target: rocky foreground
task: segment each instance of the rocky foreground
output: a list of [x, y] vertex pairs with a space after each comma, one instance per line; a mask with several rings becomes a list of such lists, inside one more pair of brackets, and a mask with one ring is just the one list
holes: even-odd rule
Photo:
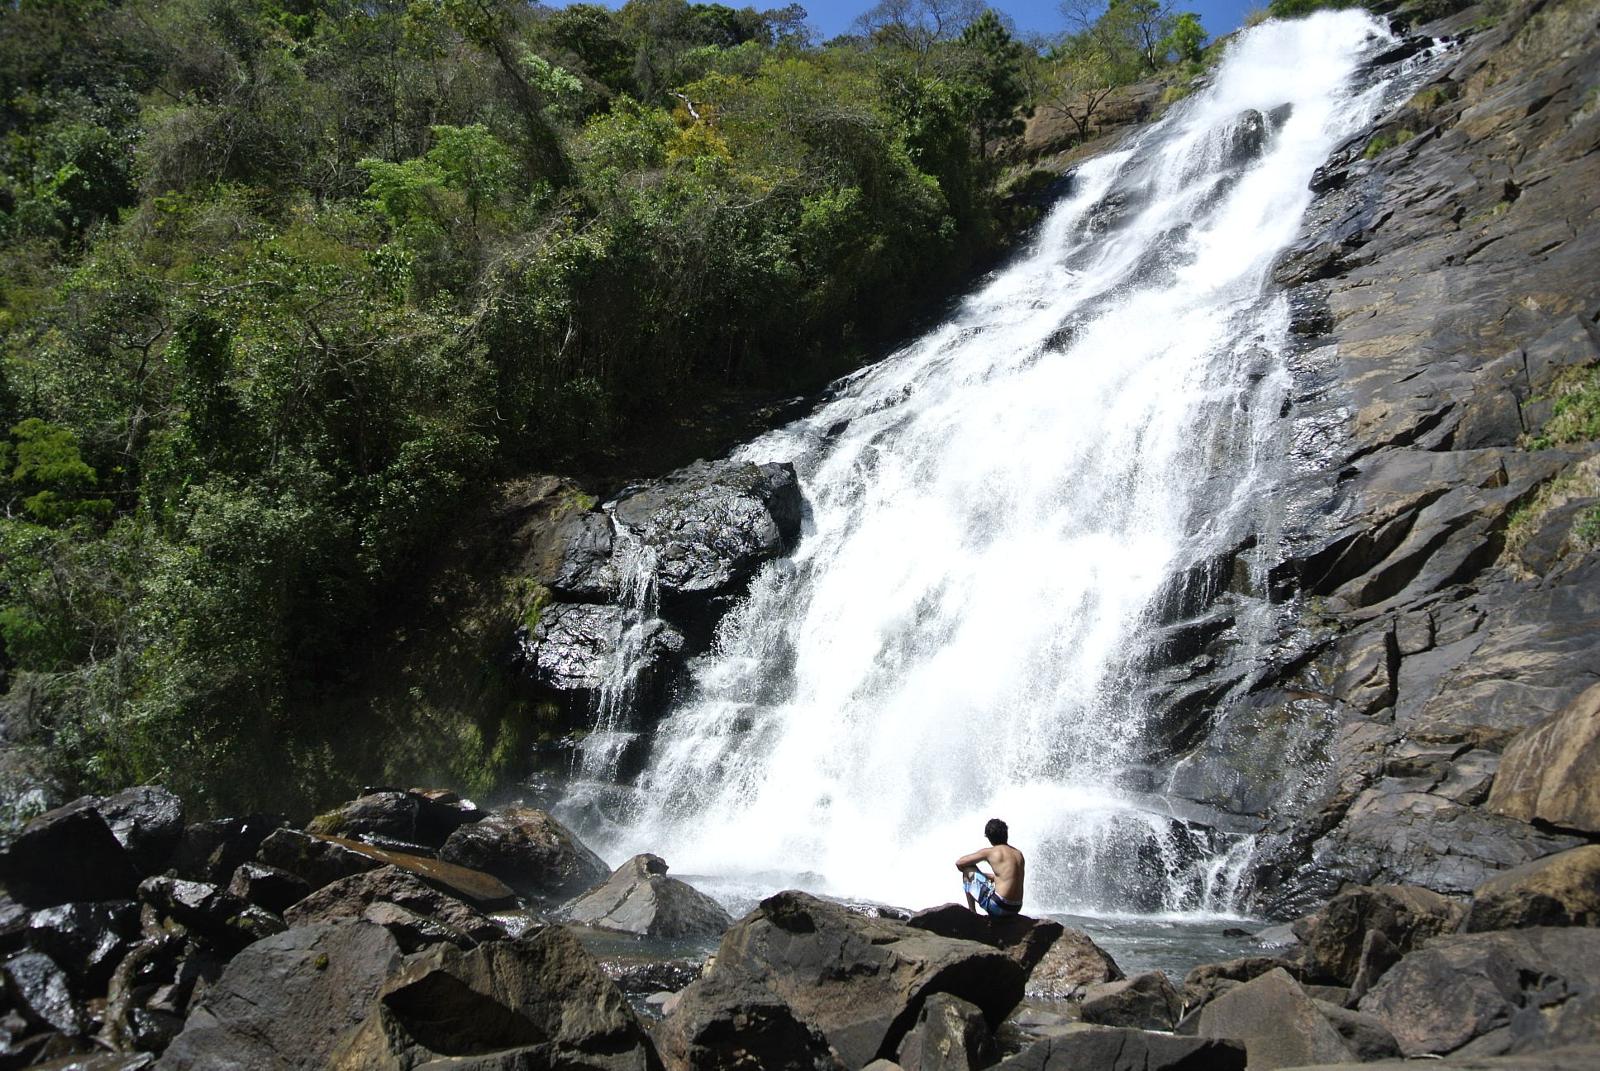
[[[1180, 984], [1157, 971], [1128, 978], [1088, 935], [1045, 919], [990, 920], [951, 904], [916, 913], [847, 906], [795, 891], [779, 892], [738, 922], [647, 854], [613, 871], [546, 812], [520, 806], [487, 811], [446, 791], [374, 790], [298, 829], [275, 815], [186, 823], [181, 799], [152, 785], [75, 802], [32, 820], [1, 856], [0, 1068], [169, 1069], [395, 1068], [830, 1069], [1137, 1071], [1321, 1066], [1434, 1055], [1440, 1068], [1590, 1068], [1600, 1059], [1600, 846], [1587, 845], [1496, 876], [1465, 897], [1409, 886], [1350, 887], [1293, 925], [1261, 933], [1262, 954], [1194, 968]], [[598, 929], [652, 937], [721, 939], [704, 962], [601, 963], [579, 938]]]

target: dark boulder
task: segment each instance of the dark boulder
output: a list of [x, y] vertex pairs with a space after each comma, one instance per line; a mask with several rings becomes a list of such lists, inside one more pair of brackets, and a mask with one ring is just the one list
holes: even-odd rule
[[995, 1065], [996, 1071], [1212, 1071], [1245, 1071], [1246, 1051], [1237, 1041], [1180, 1036], [1121, 1028], [1091, 1027], [1046, 1037]]
[[896, 1061], [904, 1071], [978, 1071], [995, 1063], [1000, 1055], [993, 1033], [979, 1008], [969, 1002], [945, 993], [937, 993], [927, 999], [914, 1025], [900, 1045]]
[[139, 899], [151, 907], [160, 918], [168, 920], [204, 938], [226, 954], [234, 952], [254, 942], [283, 931], [286, 927], [281, 917], [213, 885], [168, 877], [151, 877], [139, 885]]
[[1309, 976], [1347, 986], [1353, 984], [1362, 960], [1364, 944], [1370, 932], [1380, 932], [1400, 956], [1432, 937], [1456, 930], [1465, 911], [1462, 905], [1428, 889], [1411, 886], [1378, 886], [1353, 888], [1338, 894], [1317, 912], [1295, 925], [1301, 939], [1301, 958]]
[[663, 992], [678, 992], [701, 977], [705, 965], [697, 960], [684, 959], [668, 960], [645, 959], [636, 961], [623, 961], [607, 959], [601, 962], [602, 970], [626, 993], [646, 996]]
[[1125, 976], [1112, 957], [1102, 949], [1083, 931], [1065, 927], [1063, 932], [1051, 945], [1031, 971], [1026, 988], [1029, 995], [1050, 999], [1065, 999], [1078, 996], [1088, 986], [1120, 980]]
[[287, 824], [283, 816], [262, 814], [242, 817], [216, 819], [190, 824], [184, 830], [172, 858], [173, 869], [179, 877], [218, 884], [228, 882], [238, 866], [255, 858], [262, 844], [271, 833]]
[[878, 1057], [892, 1059], [929, 995], [946, 992], [979, 1006], [993, 1029], [1023, 996], [1026, 974], [1013, 958], [989, 946], [939, 936], [886, 918], [871, 918], [804, 893], [789, 891], [770, 897], [723, 936], [712, 976], [685, 989], [680, 999], [686, 1000], [713, 979], [764, 986], [791, 1008], [797, 1018], [820, 1030], [848, 1067], [859, 1067]]
[[1198, 1033], [1200, 1037], [1233, 1039], [1244, 1043], [1251, 1071], [1351, 1060], [1354, 1056], [1340, 1034], [1287, 972], [1275, 969], [1218, 996], [1201, 1011]]
[[667, 876], [667, 864], [657, 856], [643, 853], [625, 862], [605, 882], [566, 905], [565, 913], [572, 921], [611, 930], [661, 938], [721, 936], [734, 922], [730, 915], [714, 900], [684, 882]]
[[820, 1030], [799, 1018], [793, 1009], [764, 985], [746, 977], [708, 976], [674, 998], [666, 1017], [655, 1030], [660, 1055], [668, 1071], [843, 1071], [845, 1066]]
[[163, 934], [140, 941], [124, 958], [114, 973], [107, 991], [104, 1037], [117, 1049], [158, 1053], [164, 1050], [182, 1029], [192, 999], [202, 994], [207, 986], [220, 976], [223, 960], [205, 953], [184, 937], [174, 934]]
[[159, 785], [145, 785], [131, 788], [97, 800], [94, 806], [106, 821], [115, 837], [126, 849], [144, 875], [158, 874], [167, 867], [184, 831], [184, 804], [177, 795]]
[[394, 903], [383, 901], [375, 901], [363, 908], [358, 917], [387, 929], [407, 955], [438, 945], [447, 944], [460, 949], [470, 949], [480, 942], [461, 930], [435, 918], [423, 915]]
[[1151, 1030], [1172, 1030], [1183, 1014], [1183, 998], [1162, 971], [1152, 971], [1127, 979], [1089, 986], [1083, 993], [1081, 1011], [1083, 1021], [1092, 1024]]
[[1600, 845], [1587, 845], [1502, 872], [1474, 890], [1472, 902], [1462, 926], [1465, 933], [1535, 926], [1600, 926]]
[[71, 902], [127, 899], [132, 896], [141, 876], [130, 855], [115, 836], [107, 822], [95, 807], [96, 798], [88, 797], [40, 815], [29, 821], [0, 858], [0, 882], [19, 903], [34, 907], [47, 907]]
[[1400, 1056], [1399, 1046], [1391, 1032], [1374, 1016], [1346, 1008], [1342, 1004], [1316, 999], [1310, 991], [1313, 987], [1304, 987], [1313, 998], [1318, 1010], [1334, 1028], [1356, 1059], [1363, 1062]]
[[240, 865], [234, 872], [227, 887], [231, 894], [277, 914], [283, 914], [287, 908], [303, 899], [313, 891], [310, 884], [296, 875], [280, 868], [257, 862], [248, 862]]
[[698, 462], [618, 499], [612, 516], [651, 551], [657, 587], [664, 606], [704, 605], [708, 599], [736, 593], [762, 563], [782, 554], [799, 535], [803, 504], [794, 467], [786, 463], [756, 465], [740, 461]]
[[1522, 733], [1506, 748], [1486, 805], [1491, 811], [1524, 821], [1539, 821], [1592, 834], [1600, 833], [1600, 780], [1593, 773], [1600, 765], [1600, 684], [1583, 692], [1555, 715]]
[[314, 890], [346, 877], [375, 869], [382, 864], [372, 856], [336, 841], [288, 828], [282, 828], [274, 831], [261, 842], [258, 854], [259, 861], [288, 872], [302, 879]]
[[1225, 165], [1236, 167], [1245, 166], [1261, 156], [1271, 131], [1267, 118], [1260, 112], [1253, 109], [1247, 109], [1238, 115], [1227, 130], [1227, 141], [1223, 151]]
[[307, 832], [346, 838], [376, 837], [437, 850], [458, 827], [479, 820], [484, 814], [474, 806], [442, 801], [417, 792], [390, 790], [378, 790], [364, 795], [314, 819], [307, 827]]
[[368, 1017], [379, 988], [400, 963], [400, 950], [387, 929], [357, 921], [292, 929], [253, 944], [234, 957], [215, 984], [209, 988], [157, 1065], [170, 1071], [207, 1071], [221, 1067], [250, 1071], [328, 1068], [336, 1044]]
[[1066, 931], [1061, 924], [1049, 919], [1037, 919], [1023, 915], [993, 917], [975, 912], [959, 904], [951, 903], [917, 912], [906, 922], [909, 926], [947, 937], [977, 941], [1006, 951], [1028, 972], [1032, 972]]
[[45, 1028], [70, 1036], [84, 1036], [92, 1031], [93, 1022], [76, 995], [67, 972], [50, 957], [40, 952], [27, 951], [13, 955], [0, 964], [0, 976], [4, 979], [6, 994], [10, 1002], [31, 1026]]
[[137, 939], [139, 927], [139, 907], [132, 901], [64, 904], [40, 910], [31, 916], [27, 929], [27, 942], [33, 948], [48, 955], [71, 976], [76, 992], [84, 996], [103, 994], [117, 964]]
[[616, 594], [617, 576], [613, 561], [614, 537], [610, 518], [598, 509], [571, 513], [558, 524], [537, 573], [537, 579], [560, 599], [576, 602], [607, 602]]
[[32, 1064], [32, 1071], [143, 1071], [154, 1066], [155, 1057], [147, 1053], [119, 1054], [107, 1053], [88, 1053]]
[[[288, 909], [284, 916], [288, 924], [295, 927], [359, 917], [374, 903], [388, 903], [437, 922], [475, 941], [498, 940], [506, 933], [492, 920], [468, 904], [433, 887], [414, 875], [391, 865], [338, 880], [311, 894]], [[413, 930], [416, 925], [400, 916], [387, 916]]]
[[491, 813], [478, 823], [461, 827], [446, 841], [439, 854], [441, 860], [484, 872], [502, 880], [522, 895], [555, 898], [573, 895], [606, 880], [611, 870], [570, 831], [545, 812], [531, 808], [513, 807]]
[[[543, 607], [531, 628], [524, 626], [517, 633], [517, 662], [538, 686], [569, 696], [575, 705], [587, 708], [613, 669], [633, 617], [618, 605], [553, 603]], [[645, 706], [660, 701], [676, 678], [687, 644], [682, 634], [662, 619], [646, 620], [631, 667], [635, 675], [629, 685]]]
[[1363, 997], [1358, 1008], [1382, 1022], [1393, 1034], [1405, 1056], [1451, 1053], [1488, 1034], [1499, 1037], [1498, 1051], [1535, 1051], [1591, 1041], [1600, 1034], [1600, 930], [1585, 928], [1530, 928], [1440, 937], [1402, 959]]
[[522, 939], [492, 942], [465, 952], [444, 945], [415, 956], [381, 987], [372, 1018], [341, 1045], [327, 1065], [339, 1071], [383, 1067], [411, 1067], [469, 1057], [496, 1057], [473, 1064], [479, 1067], [579, 1067], [605, 1071], [644, 1071], [657, 1065], [653, 1046], [624, 997], [572, 935], [559, 928], [546, 928]]

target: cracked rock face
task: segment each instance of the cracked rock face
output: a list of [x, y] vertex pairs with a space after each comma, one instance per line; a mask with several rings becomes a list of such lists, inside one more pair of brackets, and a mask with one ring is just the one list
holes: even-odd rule
[[[1180, 682], [1164, 700], [1176, 751], [1173, 791], [1263, 829], [1255, 877], [1264, 909], [1293, 912], [1334, 893], [1342, 882], [1410, 882], [1461, 894], [1501, 872], [1580, 843], [1561, 830], [1531, 826], [1539, 791], [1525, 756], [1550, 752], [1551, 725], [1600, 675], [1600, 558], [1590, 529], [1600, 497], [1600, 443], [1552, 433], [1560, 396], [1600, 361], [1600, 184], [1592, 180], [1600, 117], [1594, 102], [1600, 47], [1594, 0], [1517, 4], [1485, 31], [1476, 7], [1422, 32], [1473, 35], [1429, 69], [1410, 100], [1338, 151], [1312, 180], [1315, 199], [1301, 236], [1280, 261], [1274, 279], [1287, 290], [1299, 346], [1290, 359], [1295, 475], [1283, 490], [1285, 533], [1269, 582], [1272, 599], [1299, 607], [1297, 617], [1258, 664], [1235, 670], [1211, 635], [1173, 636], [1173, 648], [1190, 660], [1164, 672]], [[1209, 712], [1228, 687], [1242, 681], [1251, 693], [1188, 740], [1183, 702]], [[1495, 789], [1504, 754], [1518, 756], [1519, 790]], [[1542, 722], [1539, 741], [1517, 742]]]

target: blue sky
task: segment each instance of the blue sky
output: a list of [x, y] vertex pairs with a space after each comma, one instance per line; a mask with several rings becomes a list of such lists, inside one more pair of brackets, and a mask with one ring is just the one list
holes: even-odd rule
[[[1214, 37], [1236, 30], [1251, 7], [1265, 7], [1266, 0], [1174, 0], [1175, 10], [1199, 13], [1203, 24]], [[988, 0], [989, 5], [1011, 16], [1020, 30], [1054, 34], [1065, 28], [1066, 22], [1059, 9], [1059, 0]], [[858, 16], [875, 4], [877, 0], [799, 0], [810, 16], [810, 22], [824, 40], [846, 31]], [[719, 0], [731, 7], [751, 6], [761, 9], [783, 6], [788, 0]], [[612, 8], [620, 7], [624, 0], [600, 0]], [[559, 6], [561, 0], [549, 0]]]

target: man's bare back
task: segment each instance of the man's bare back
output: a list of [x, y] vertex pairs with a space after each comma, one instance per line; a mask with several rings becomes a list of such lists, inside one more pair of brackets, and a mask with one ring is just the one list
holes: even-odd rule
[[[963, 856], [954, 863], [962, 875], [969, 908], [976, 910], [980, 907], [990, 915], [1019, 913], [1023, 902], [1025, 882], [1025, 858], [1021, 852], [1009, 844], [1009, 832], [1005, 822], [992, 818], [985, 828], [985, 836], [991, 841], [991, 846]], [[992, 880], [978, 868], [978, 863], [988, 863], [992, 873]]]

